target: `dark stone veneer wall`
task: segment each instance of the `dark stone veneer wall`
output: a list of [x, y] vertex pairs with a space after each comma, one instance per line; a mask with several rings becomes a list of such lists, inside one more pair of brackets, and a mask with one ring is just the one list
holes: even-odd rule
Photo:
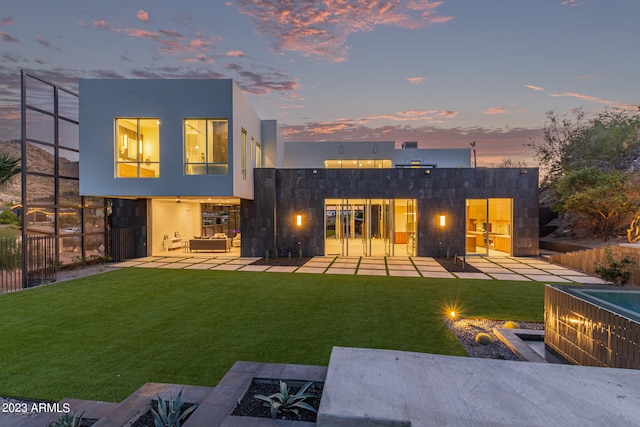
[[[254, 200], [241, 200], [242, 236], [241, 256], [260, 257], [273, 248], [297, 248], [300, 241], [304, 256], [324, 255], [325, 234], [324, 225], [324, 199], [331, 198], [412, 198], [418, 200], [418, 256], [446, 256], [447, 247], [454, 254], [465, 254], [465, 199], [470, 198], [513, 198], [512, 246], [514, 256], [539, 256], [538, 235], [538, 168], [436, 168], [428, 169], [258, 169], [254, 170], [255, 188]], [[447, 215], [447, 224], [444, 230], [437, 225], [438, 215]], [[295, 227], [295, 215], [303, 215], [303, 227]]]

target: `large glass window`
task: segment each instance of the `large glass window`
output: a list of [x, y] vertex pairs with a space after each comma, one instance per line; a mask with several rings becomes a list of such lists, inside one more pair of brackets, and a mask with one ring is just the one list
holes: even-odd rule
[[392, 168], [392, 161], [387, 159], [352, 159], [346, 160], [328, 159], [324, 161], [325, 168]]
[[156, 118], [145, 119], [139, 118], [118, 118], [115, 123], [116, 129], [116, 177], [121, 178], [157, 178], [160, 174], [160, 154], [159, 133], [160, 121]]
[[242, 129], [241, 134], [241, 177], [246, 180], [247, 176], [247, 131], [244, 129]]
[[214, 174], [223, 175], [228, 173], [228, 119], [184, 119], [184, 126], [185, 160], [185, 173], [188, 175], [207, 175]]
[[262, 168], [262, 152], [261, 145], [260, 143], [256, 141], [255, 148], [255, 164], [256, 168]]

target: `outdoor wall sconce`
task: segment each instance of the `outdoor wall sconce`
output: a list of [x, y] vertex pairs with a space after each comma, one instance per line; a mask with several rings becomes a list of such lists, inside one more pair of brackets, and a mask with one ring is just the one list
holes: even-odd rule
[[425, 171], [425, 175], [430, 175], [431, 172], [430, 169], [426, 169]]
[[296, 215], [296, 226], [298, 226], [298, 227], [302, 226], [302, 215]]
[[440, 215], [439, 218], [439, 226], [441, 227], [445, 227], [446, 225], [446, 216], [444, 215]]
[[318, 172], [317, 169], [313, 169], [312, 173], [315, 174], [319, 173]]
[[176, 203], [181, 203], [180, 196], [177, 196], [176, 199]]

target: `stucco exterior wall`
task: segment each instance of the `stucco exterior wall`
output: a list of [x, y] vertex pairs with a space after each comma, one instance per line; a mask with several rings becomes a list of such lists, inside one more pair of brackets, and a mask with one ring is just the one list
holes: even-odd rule
[[[251, 177], [253, 167], [249, 151], [247, 182], [240, 182], [240, 130], [242, 126], [247, 130], [249, 142], [252, 137], [260, 141], [261, 121], [231, 79], [209, 80], [172, 80], [92, 79], [80, 81], [80, 194], [84, 195], [118, 197], [123, 196], [153, 197], [158, 196], [230, 196], [251, 198], [253, 193]], [[156, 178], [115, 178], [115, 139], [114, 118], [157, 118], [160, 122], [160, 176]], [[225, 118], [229, 120], [229, 169], [227, 175], [184, 175], [183, 122], [184, 118]]]

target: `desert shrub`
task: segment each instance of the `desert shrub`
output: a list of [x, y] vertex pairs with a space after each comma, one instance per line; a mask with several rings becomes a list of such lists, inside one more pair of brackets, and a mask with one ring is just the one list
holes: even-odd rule
[[84, 419], [83, 416], [84, 413], [78, 416], [75, 415], [75, 413], [67, 413], [61, 415], [54, 421], [48, 424], [47, 423], [47, 427], [80, 427], [85, 424], [83, 424]]
[[265, 396], [261, 394], [255, 394], [254, 398], [264, 401], [264, 406], [270, 408], [271, 416], [274, 420], [279, 412], [290, 412], [298, 415], [300, 408], [314, 412], [318, 411], [305, 401], [308, 398], [316, 397], [315, 396], [304, 392], [314, 383], [308, 382], [303, 385], [295, 395], [290, 393], [289, 387], [284, 381], [280, 381], [280, 391], [269, 396]]
[[486, 333], [478, 333], [475, 338], [476, 343], [482, 344], [483, 345], [487, 345], [491, 343], [492, 339], [490, 335]]
[[508, 329], [517, 329], [519, 328], [519, 324], [513, 321], [506, 321], [503, 326], [503, 328]]
[[611, 249], [607, 248], [605, 251], [605, 258], [600, 262], [596, 264], [595, 273], [599, 277], [615, 286], [622, 286], [626, 284], [631, 280], [632, 274], [632, 270], [636, 265], [636, 260], [627, 256], [618, 260], [612, 253]]

